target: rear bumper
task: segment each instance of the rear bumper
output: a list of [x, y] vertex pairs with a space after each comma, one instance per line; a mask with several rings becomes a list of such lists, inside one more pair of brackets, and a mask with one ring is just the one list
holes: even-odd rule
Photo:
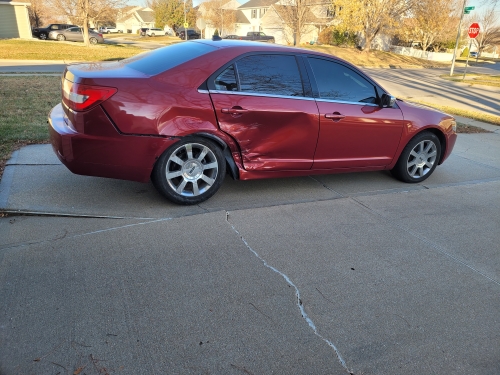
[[151, 172], [157, 159], [167, 147], [175, 143], [177, 139], [160, 137], [124, 135], [115, 130], [111, 133], [108, 131], [106, 136], [90, 135], [77, 132], [70, 124], [64, 113], [62, 105], [58, 104], [49, 114], [49, 130], [51, 143], [55, 153], [61, 162], [72, 172], [76, 174], [145, 182], [149, 181]]

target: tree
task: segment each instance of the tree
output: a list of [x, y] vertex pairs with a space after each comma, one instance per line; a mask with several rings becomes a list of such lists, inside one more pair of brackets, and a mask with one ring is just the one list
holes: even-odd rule
[[[314, 0], [281, 0], [278, 5], [274, 5], [274, 8], [281, 18], [285, 27], [291, 32], [291, 40], [288, 41], [293, 45], [300, 44], [302, 36], [307, 33], [312, 26], [312, 24], [316, 18], [311, 10]], [[285, 33], [285, 38], [290, 38], [289, 34]]]
[[421, 0], [415, 3], [411, 11], [411, 16], [403, 20], [402, 24], [397, 33], [398, 38], [408, 41], [419, 41], [424, 51], [432, 46], [435, 51], [440, 49], [441, 46], [447, 44], [452, 40], [459, 21], [459, 15], [456, 14], [459, 7], [455, 4], [455, 0]]
[[480, 15], [479, 20], [480, 27], [481, 27], [479, 35], [472, 41], [476, 47], [478, 51], [478, 57], [484, 51], [492, 47], [500, 44], [500, 26], [496, 10], [494, 6], [487, 9]]
[[233, 30], [236, 19], [236, 7], [240, 5], [239, 3], [228, 0], [208, 0], [203, 3], [203, 9], [201, 10], [202, 16], [205, 21], [210, 28], [218, 29], [220, 35], [226, 35], [228, 30]]
[[400, 24], [403, 17], [406, 16], [416, 0], [332, 0], [331, 8], [336, 11], [339, 22], [338, 27], [348, 32], [360, 32], [365, 40], [363, 50], [371, 48], [371, 45], [376, 36], [382, 33], [392, 33], [391, 29]]
[[83, 27], [84, 43], [88, 46], [90, 46], [88, 29], [89, 25], [89, 22], [98, 22], [104, 16], [109, 17], [110, 12], [116, 14], [119, 8], [125, 6], [127, 0], [50, 0], [55, 9], [61, 14], [65, 15], [71, 22]]
[[192, 27], [196, 21], [196, 11], [193, 6], [192, 0], [183, 1], [179, 0], [152, 0], [149, 4], [150, 8], [153, 9], [155, 20], [155, 26], [161, 28], [167, 25], [175, 29], [176, 27], [184, 24], [185, 20], [185, 16], [184, 9], [186, 13], [186, 22]]
[[31, 27], [36, 28], [42, 26], [46, 17], [50, 15], [50, 11], [44, 0], [32, 0], [28, 6], [28, 10]]

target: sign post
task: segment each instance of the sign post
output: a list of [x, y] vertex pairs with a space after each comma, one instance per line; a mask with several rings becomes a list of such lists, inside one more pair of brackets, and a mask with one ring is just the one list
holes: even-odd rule
[[458, 46], [459, 41], [460, 37], [461, 26], [464, 15], [465, 14], [469, 14], [471, 10], [472, 11], [476, 8], [474, 6], [470, 7], [466, 7], [466, 4], [467, 0], [464, 0], [463, 6], [462, 7], [463, 11], [461, 12], [461, 16], [458, 28], [456, 41], [455, 46], [450, 73], [450, 76], [453, 76], [453, 74], [455, 63]]
[[478, 35], [480, 31], [480, 27], [478, 23], [475, 23], [471, 24], [468, 30], [468, 33], [470, 40], [466, 62], [463, 76], [462, 80], [466, 79], [465, 78], [467, 68], [470, 55], [470, 51], [472, 43], [472, 40], [476, 38]]

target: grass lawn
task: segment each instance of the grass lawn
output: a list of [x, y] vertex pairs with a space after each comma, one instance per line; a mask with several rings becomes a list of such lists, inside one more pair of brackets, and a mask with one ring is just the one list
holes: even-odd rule
[[88, 47], [84, 46], [83, 43], [33, 40], [25, 40], [15, 39], [5, 40], [0, 40], [0, 59], [39, 60], [54, 60], [77, 61], [104, 61], [124, 59], [141, 53], [144, 50], [134, 47], [115, 45], [99, 45]]
[[[0, 178], [3, 173], [5, 164], [13, 151], [27, 144], [45, 143], [49, 141], [47, 118], [49, 112], [53, 106], [60, 102], [61, 93], [60, 88], [60, 77], [48, 76], [0, 76], [0, 123]], [[457, 110], [448, 107], [438, 106], [427, 103], [421, 103], [438, 108], [452, 114], [456, 114], [467, 117], [500, 125], [500, 117], [492, 116], [488, 118], [480, 114], [473, 112]], [[458, 131], [463, 133], [480, 132], [485, 130], [468, 126], [463, 126], [459, 124]]]
[[441, 75], [441, 78], [456, 82], [461, 82], [465, 83], [469, 85], [483, 85], [495, 87], [500, 87], [500, 76], [496, 75], [490, 75], [470, 73], [466, 73], [465, 79], [463, 79], [463, 74], [453, 74], [453, 76], [445, 75]]
[[48, 132], [47, 116], [51, 108], [61, 101], [61, 77], [45, 76], [25, 76], [23, 77], [0, 77], [0, 177], [3, 173], [4, 167], [12, 152], [22, 146], [35, 143], [47, 143], [49, 139]]

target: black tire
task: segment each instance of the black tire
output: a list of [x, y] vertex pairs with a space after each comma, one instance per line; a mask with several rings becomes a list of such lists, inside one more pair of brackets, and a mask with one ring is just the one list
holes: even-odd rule
[[48, 34], [43, 32], [39, 34], [39, 39], [43, 40], [47, 40], [48, 35], [46, 35]]
[[62, 34], [58, 34], [57, 36], [57, 40], [60, 41], [65, 41], [66, 39], [64, 35]]
[[98, 44], [98, 40], [94, 37], [93, 37], [89, 38], [89, 40], [90, 44], [94, 45]]
[[391, 171], [392, 175], [403, 182], [412, 183], [422, 182], [430, 176], [438, 165], [441, 155], [441, 144], [437, 136], [430, 132], [425, 131], [419, 134], [410, 140], [403, 150], [395, 166]]
[[156, 35], [153, 33], [150, 35], [153, 37]]
[[154, 185], [161, 194], [174, 203], [185, 205], [191, 205], [200, 203], [212, 197], [219, 190], [226, 173], [226, 163], [221, 149], [211, 141], [201, 138], [193, 137], [176, 143], [167, 149], [160, 157], [156, 163], [151, 176]]

